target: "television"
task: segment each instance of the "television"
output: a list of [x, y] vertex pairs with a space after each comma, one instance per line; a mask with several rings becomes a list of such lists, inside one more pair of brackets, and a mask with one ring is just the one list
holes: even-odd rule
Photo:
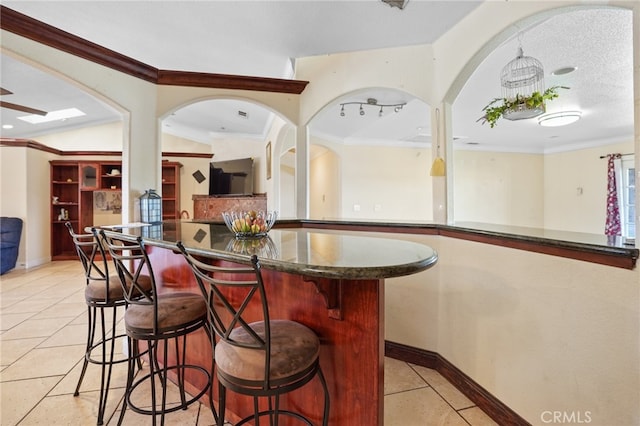
[[210, 162], [209, 187], [209, 196], [240, 195], [253, 195], [253, 158], [244, 158], [231, 160], [214, 162]]

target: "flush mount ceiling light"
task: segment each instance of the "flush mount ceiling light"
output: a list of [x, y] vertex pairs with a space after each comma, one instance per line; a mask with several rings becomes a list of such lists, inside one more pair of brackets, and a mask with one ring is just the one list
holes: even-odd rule
[[579, 111], [560, 111], [562, 112], [551, 113], [543, 115], [538, 118], [538, 124], [542, 126], [549, 127], [555, 127], [564, 126], [573, 123], [577, 121], [581, 118], [582, 113]]
[[559, 68], [551, 72], [551, 75], [558, 76], [565, 75], [573, 72], [576, 71], [577, 67], [569, 66], [565, 67]]
[[380, 117], [384, 114], [384, 108], [393, 108], [394, 112], [399, 112], [407, 103], [389, 104], [379, 104], [376, 98], [368, 98], [366, 102], [349, 102], [341, 103], [340, 116], [343, 117], [345, 116], [345, 105], [359, 105], [359, 115], [364, 116], [365, 114], [365, 110], [362, 106], [369, 106], [373, 107], [377, 109], [379, 108], [378, 113]]

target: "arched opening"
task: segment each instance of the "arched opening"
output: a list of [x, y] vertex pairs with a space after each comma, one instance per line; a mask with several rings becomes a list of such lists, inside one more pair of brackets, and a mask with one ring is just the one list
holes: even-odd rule
[[[281, 140], [288, 138], [289, 130], [294, 127], [284, 116], [253, 100], [241, 98], [215, 97], [217, 98], [200, 99], [178, 108], [161, 118], [161, 140], [163, 153], [175, 151], [213, 154], [213, 158], [182, 158], [184, 180], [182, 185], [181, 204], [193, 217], [193, 209], [192, 196], [197, 195], [210, 195], [210, 164], [249, 158], [253, 159], [252, 186], [254, 194], [267, 194], [268, 210], [280, 210], [283, 196], [285, 200], [294, 195], [289, 191], [280, 189], [280, 164], [281, 158], [276, 149], [284, 144]], [[205, 178], [196, 179], [193, 175], [198, 173]]]
[[[611, 153], [634, 154], [632, 11], [620, 8], [583, 8], [558, 9], [517, 24], [495, 38], [505, 40], [486, 55], [465, 81], [459, 81], [453, 86], [465, 86], [456, 94], [452, 109], [453, 138], [450, 162], [453, 166], [453, 219], [457, 222], [476, 222], [600, 234], [604, 232], [606, 188], [606, 162], [599, 157]], [[540, 60], [544, 67], [546, 87], [565, 86], [570, 88], [559, 90], [559, 97], [547, 103], [546, 113], [565, 111], [579, 111], [582, 117], [578, 122], [560, 127], [542, 127], [536, 118], [516, 121], [500, 119], [494, 128], [477, 121], [483, 114], [482, 108], [494, 98], [500, 97], [500, 72], [503, 66], [516, 57], [518, 46], [523, 48], [524, 54]]]
[[429, 174], [431, 163], [431, 152], [430, 107], [422, 100], [410, 94], [395, 89], [381, 88], [369, 88], [352, 92], [339, 97], [320, 110], [309, 123], [311, 148], [309, 184], [310, 218], [400, 220], [432, 220], [431, 178]]

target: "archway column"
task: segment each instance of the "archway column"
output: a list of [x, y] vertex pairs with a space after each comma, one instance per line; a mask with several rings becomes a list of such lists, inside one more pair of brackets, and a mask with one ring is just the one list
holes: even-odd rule
[[296, 218], [301, 219], [307, 219], [309, 210], [309, 199], [308, 195], [309, 181], [309, 175], [308, 171], [309, 163], [309, 138], [307, 126], [298, 126], [296, 134], [295, 178], [296, 204]]
[[157, 120], [154, 109], [149, 108], [148, 110], [141, 110], [139, 114], [131, 115], [129, 125], [124, 127], [122, 155], [123, 181], [123, 194], [128, 194], [128, 202], [124, 203], [122, 215], [124, 221], [140, 221], [138, 198], [148, 189], [155, 189], [159, 195], [162, 190], [161, 143], [159, 136]]

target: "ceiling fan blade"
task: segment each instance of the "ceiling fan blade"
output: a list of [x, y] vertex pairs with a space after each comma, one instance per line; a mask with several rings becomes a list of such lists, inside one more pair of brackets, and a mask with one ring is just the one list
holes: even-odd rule
[[14, 93], [4, 88], [0, 87], [0, 96], [3, 95], [9, 95]]
[[33, 114], [44, 116], [47, 115], [47, 112], [33, 108], [28, 107], [11, 103], [0, 101], [0, 107], [5, 108], [11, 109], [28, 113]]

